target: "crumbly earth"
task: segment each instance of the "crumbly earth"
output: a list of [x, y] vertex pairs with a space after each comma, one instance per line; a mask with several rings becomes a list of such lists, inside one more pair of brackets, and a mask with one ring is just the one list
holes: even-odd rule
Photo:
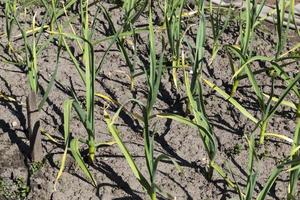
[[[76, 164], [72, 156], [68, 155], [64, 172], [54, 189], [55, 181], [64, 149], [63, 142], [63, 102], [72, 96], [70, 87], [74, 87], [80, 98], [84, 99], [85, 88], [68, 54], [65, 50], [60, 54], [59, 66], [55, 84], [40, 114], [41, 126], [43, 131], [51, 135], [59, 144], [54, 143], [47, 136], [43, 135], [43, 146], [45, 158], [42, 164], [31, 163], [28, 158], [29, 144], [27, 137], [26, 107], [25, 102], [29, 89], [26, 72], [23, 68], [7, 61], [13, 61], [6, 47], [7, 43], [6, 37], [2, 35], [0, 49], [0, 92], [17, 100], [17, 103], [0, 97], [0, 200], [4, 199], [55, 200], [138, 199], [147, 199], [146, 193], [135, 178], [117, 145], [102, 146], [97, 149], [95, 161], [88, 167], [97, 181], [97, 187], [93, 187]], [[171, 162], [163, 161], [158, 166], [156, 181], [163, 191], [170, 194], [177, 199], [238, 199], [237, 193], [215, 172], [212, 181], [207, 180], [205, 173], [208, 158], [197, 130], [174, 121], [154, 118], [151, 123], [155, 128], [155, 155], [165, 154], [176, 160], [181, 167], [180, 173]], [[241, 188], [245, 187], [247, 176], [248, 146], [245, 137], [254, 127], [253, 123], [245, 117], [228, 102], [210, 88], [204, 85], [204, 102], [208, 118], [212, 124], [218, 146], [216, 162], [232, 177], [238, 182]], [[96, 91], [107, 95], [122, 104], [133, 97], [145, 103], [148, 94], [145, 76], [141, 75], [136, 78], [133, 91], [128, 76], [129, 70], [118, 48], [114, 46], [107, 56], [96, 81]], [[171, 72], [165, 69], [160, 88], [157, 102], [154, 107], [154, 113], [175, 113], [188, 117], [185, 89], [182, 80], [182, 72], [178, 70], [179, 85], [177, 89], [173, 86]], [[271, 171], [280, 161], [289, 156], [291, 145], [279, 139], [269, 138], [263, 146], [257, 146], [257, 153], [259, 160], [255, 164], [255, 170], [259, 172], [256, 194], [262, 189]], [[117, 125], [120, 135], [142, 172], [147, 178], [147, 170], [143, 146], [142, 125], [125, 112], [121, 112]], [[208, 36], [205, 48], [204, 76], [229, 93], [232, 84], [231, 79], [232, 74], [225, 50], [221, 49], [213, 62], [209, 64], [212, 48], [212, 31], [208, 22], [207, 27]], [[291, 138], [295, 128], [295, 111], [283, 105], [269, 123], [268, 132], [281, 133]], [[57, 50], [56, 44], [50, 44], [39, 57], [39, 90], [43, 94], [54, 70]], [[270, 25], [266, 25], [255, 32], [253, 47], [257, 55], [274, 56], [277, 37]], [[235, 98], [257, 118], [261, 115], [255, 95], [248, 80], [242, 79]], [[101, 142], [113, 141], [103, 118], [103, 108], [108, 104], [103, 100], [96, 97], [96, 141]], [[147, 34], [142, 32], [139, 39], [136, 62], [136, 72], [140, 72], [149, 65]], [[285, 199], [288, 185], [288, 173], [282, 173], [274, 185], [267, 199]], [[234, 44], [238, 36], [238, 25], [233, 21], [220, 38], [221, 45]], [[72, 116], [71, 130], [73, 137], [86, 139], [86, 131], [73, 111]], [[101, 39], [110, 34], [108, 24], [100, 14], [94, 39]], [[264, 92], [269, 92], [271, 87], [271, 78], [263, 71], [255, 76]], [[120, 25], [122, 14], [121, 9], [114, 4], [105, 3], [115, 23]], [[96, 64], [100, 61], [109, 43], [104, 42], [95, 46]], [[187, 33], [187, 38], [194, 47], [197, 27], [193, 26]], [[3, 5], [1, 5], [0, 16], [0, 33], [4, 32], [5, 23]], [[284, 88], [281, 80], [275, 80], [275, 95], [280, 95]], [[290, 74], [299, 71], [299, 64], [286, 67]], [[160, 9], [155, 11], [155, 22], [163, 21]], [[254, 71], [267, 67], [262, 63], [256, 63], [251, 66]], [[147, 14], [138, 19], [137, 25], [147, 24]], [[295, 37], [286, 44], [290, 48], [300, 39]], [[127, 109], [140, 113], [136, 106], [128, 104]], [[22, 40], [15, 40], [15, 46], [21, 49]], [[111, 115], [118, 107], [112, 105], [108, 108]], [[161, 53], [160, 43], [157, 39], [157, 54]], [[197, 18], [192, 18], [191, 23], [197, 24]], [[75, 30], [80, 28], [75, 22]], [[166, 199], [160, 194], [159, 199]], [[296, 98], [290, 95], [289, 100]], [[76, 53], [79, 49], [73, 48]], [[13, 35], [20, 34], [16, 31]], [[76, 42], [70, 43], [75, 46]]]

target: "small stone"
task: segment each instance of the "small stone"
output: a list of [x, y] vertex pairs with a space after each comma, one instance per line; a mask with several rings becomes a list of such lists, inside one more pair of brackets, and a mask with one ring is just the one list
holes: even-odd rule
[[204, 158], [201, 158], [200, 163], [201, 166], [207, 166], [209, 163], [206, 157], [202, 157]]
[[221, 84], [223, 84], [221, 79], [217, 79], [219, 80], [216, 80], [216, 85], [219, 87], [223, 85]]
[[12, 127], [17, 127], [18, 125], [19, 124], [15, 121], [12, 122]]

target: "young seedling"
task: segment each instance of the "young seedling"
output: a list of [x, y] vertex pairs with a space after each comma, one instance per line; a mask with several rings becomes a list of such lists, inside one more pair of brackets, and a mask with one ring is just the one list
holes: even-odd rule
[[126, 41], [130, 41], [131, 42], [133, 47], [134, 55], [136, 58], [136, 54], [135, 41], [133, 42], [132, 43], [131, 40], [125, 40], [125, 38], [124, 37], [120, 37], [121, 32], [128, 32], [130, 36], [131, 35], [133, 36], [134, 40], [135, 40], [135, 28], [134, 23], [140, 16], [145, 9], [148, 4], [148, 0], [142, 1], [128, 0], [124, 1], [123, 7], [125, 11], [125, 21], [122, 27], [117, 31], [110, 15], [107, 11], [105, 7], [101, 6], [100, 7], [103, 12], [104, 16], [108, 22], [112, 32], [113, 37], [111, 42], [99, 64], [99, 65], [96, 71], [97, 75], [100, 70], [104, 59], [106, 55], [109, 51], [113, 44], [116, 44], [118, 48], [121, 52], [129, 69], [130, 74], [129, 77], [130, 77], [131, 89], [132, 90], [134, 86], [134, 78], [139, 74], [135, 74], [135, 68], [134, 63], [133, 63], [127, 48], [126, 47]]
[[[218, 174], [224, 178], [231, 187], [235, 187], [235, 183], [227, 177], [226, 173], [222, 169], [215, 161], [215, 158], [217, 150], [217, 146], [215, 141], [215, 137], [213, 133], [212, 128], [207, 118], [205, 111], [203, 95], [202, 82], [202, 67], [204, 55], [205, 29], [205, 23], [203, 7], [203, 3], [200, 2], [199, 8], [200, 18], [196, 41], [196, 50], [194, 53], [193, 57], [194, 64], [192, 68], [192, 75], [190, 80], [188, 72], [184, 69], [184, 75], [185, 89], [187, 96], [189, 106], [194, 118], [193, 121], [175, 114], [160, 114], [157, 116], [165, 118], [173, 119], [182, 123], [198, 128], [199, 132], [199, 136], [201, 137], [203, 143], [209, 159], [208, 164], [208, 168], [207, 175], [208, 179], [211, 179], [213, 175], [213, 171], [216, 170]], [[185, 67], [184, 53], [182, 53], [182, 63]]]
[[13, 49], [12, 37], [11, 39], [12, 35], [13, 26], [15, 22], [13, 21], [15, 20], [14, 17], [16, 15], [17, 9], [17, 1], [15, 0], [13, 1], [9, 0], [5, 2], [5, 33], [8, 41], [8, 45], [9, 51], [13, 51], [14, 47]]
[[[214, 169], [219, 175], [225, 179], [229, 186], [234, 188], [236, 187], [235, 182], [231, 180], [223, 170], [215, 161], [215, 159], [217, 148], [214, 135], [212, 131], [212, 128], [207, 119], [205, 113], [203, 113], [204, 107], [200, 108], [201, 104], [200, 103], [202, 98], [199, 89], [197, 92], [196, 98], [192, 95], [190, 81], [188, 77], [188, 73], [185, 69], [184, 72], [185, 85], [187, 94], [190, 108], [194, 118], [193, 120], [188, 119], [183, 117], [176, 114], [157, 114], [158, 117], [171, 119], [198, 129], [199, 131], [199, 135], [201, 138], [209, 158], [207, 165], [208, 169], [207, 174], [208, 179], [212, 179]], [[184, 55], [182, 55], [183, 61], [184, 64]], [[197, 83], [200, 84], [199, 79]]]
[[[27, 99], [28, 128], [29, 133], [30, 147], [30, 156], [33, 162], [41, 162], [43, 158], [42, 146], [41, 141], [41, 136], [39, 128], [40, 128], [39, 113], [47, 99], [55, 80], [58, 67], [60, 51], [60, 46], [58, 49], [56, 60], [56, 65], [53, 74], [45, 91], [45, 94], [39, 102], [39, 91], [38, 76], [39, 78], [38, 60], [39, 56], [44, 49], [48, 46], [53, 37], [51, 37], [42, 44], [40, 44], [40, 38], [43, 33], [43, 29], [39, 29], [37, 33], [33, 31], [31, 36], [27, 34], [18, 18], [18, 14], [15, 12], [12, 16], [18, 27], [21, 32], [22, 38], [24, 43], [25, 51], [25, 57], [20, 65], [24, 65], [27, 72], [28, 81], [30, 89]], [[32, 21], [32, 25], [31, 30], [36, 30], [36, 15], [34, 15]], [[42, 28], [45, 24], [45, 19], [42, 26]], [[30, 43], [28, 40], [31, 39]], [[44, 19], [47, 17], [45, 15]]]
[[[299, 178], [300, 171], [299, 164], [298, 165], [293, 164], [295, 165], [291, 165], [291, 169], [295, 169], [290, 172], [290, 180], [288, 190], [288, 199], [291, 200], [296, 198], [297, 190], [297, 185]], [[297, 113], [296, 125], [295, 130], [293, 144], [292, 143], [291, 159], [299, 159], [300, 135], [300, 103], [298, 104]]]
[[[294, 136], [292, 146], [291, 153], [290, 155], [291, 159], [298, 159], [300, 156], [299, 148], [300, 144], [300, 98], [299, 87], [295, 87], [294, 86], [293, 91], [296, 95], [298, 98], [297, 108], [296, 113], [296, 124]], [[296, 197], [297, 187], [297, 183], [299, 179], [300, 172], [300, 168], [297, 168], [297, 165], [291, 165], [291, 168], [295, 168], [295, 170], [291, 171], [290, 174], [290, 180], [288, 190], [288, 199], [292, 199]]]
[[[290, 32], [290, 28], [291, 22], [294, 18], [295, 21], [294, 12], [294, 0], [287, 0], [289, 1], [283, 0], [277, 0], [275, 1], [276, 11], [276, 29], [278, 38], [276, 46], [276, 52], [275, 59], [279, 58], [280, 55], [284, 49], [286, 42], [287, 44], [287, 39]], [[290, 8], [287, 17], [286, 15], [288, 7]], [[294, 20], [295, 25], [296, 27], [296, 24]]]
[[172, 59], [172, 69], [173, 81], [176, 88], [178, 87], [177, 72], [177, 68], [179, 68], [180, 62], [180, 48], [182, 40], [182, 14], [183, 8], [185, 4], [185, 0], [165, 0], [164, 17], [165, 15], [165, 24], [168, 37], [168, 42], [169, 42]]
[[[250, 67], [250, 63], [257, 61], [269, 62], [278, 73], [280, 66], [278, 63], [284, 59], [289, 59], [289, 57], [283, 58], [280, 54], [282, 50], [285, 40], [281, 38], [283, 27], [283, 11], [279, 9], [278, 2], [277, 3], [277, 31], [280, 38], [277, 44], [277, 51], [275, 57], [257, 56], [252, 56], [250, 51], [248, 49], [255, 26], [256, 28], [261, 21], [258, 21], [258, 17], [261, 11], [263, 2], [258, 8], [254, 0], [250, 5], [250, 1], [246, 1], [246, 14], [245, 12], [246, 20], [246, 27], [245, 31], [241, 35], [241, 40], [240, 47], [234, 46], [227, 46], [227, 49], [233, 52], [238, 56], [240, 60], [241, 66], [238, 70], [234, 67], [231, 67], [236, 70], [233, 76], [234, 83], [231, 96], [232, 96], [236, 89], [238, 85], [238, 80], [241, 76], [241, 72], [245, 71], [252, 86], [255, 92], [260, 108], [262, 112], [262, 117], [260, 123], [261, 130], [260, 131], [260, 143], [262, 144], [264, 141], [264, 135], [265, 135], [268, 123], [271, 104], [270, 98], [266, 104], [265, 101], [264, 95], [258, 84], [252, 71]], [[281, 5], [281, 9], [285, 9], [285, 5], [283, 2]], [[233, 65], [232, 58], [233, 57], [229, 56], [231, 65]], [[282, 75], [281, 71], [279, 77], [281, 77]], [[271, 76], [273, 83], [273, 77]]]
[[[71, 57], [74, 64], [85, 86], [86, 92], [85, 98], [86, 104], [83, 106], [76, 95], [75, 91], [73, 91], [74, 99], [69, 99], [65, 101], [64, 108], [64, 129], [65, 149], [61, 164], [60, 170], [57, 176], [56, 182], [58, 181], [64, 168], [64, 164], [66, 157], [67, 150], [70, 148], [70, 150], [74, 158], [81, 169], [85, 174], [91, 181], [94, 187], [96, 186], [96, 182], [84, 161], [80, 153], [79, 148], [79, 141], [84, 141], [88, 146], [88, 151], [89, 161], [93, 163], [97, 146], [95, 142], [95, 96], [95, 78], [96, 74], [94, 58], [94, 49], [92, 43], [91, 44], [92, 31], [89, 26], [89, 17], [88, 13], [89, 7], [88, 0], [80, 0], [81, 17], [81, 21], [83, 29], [83, 36], [79, 36], [74, 34], [68, 33], [63, 33], [60, 27], [58, 32], [50, 32], [56, 35], [56, 34], [61, 36], [66, 49]], [[87, 132], [87, 137], [88, 137], [86, 141], [71, 136], [70, 131], [71, 112], [71, 108], [74, 108], [77, 113]], [[76, 40], [80, 45], [80, 42], [83, 42], [82, 48], [83, 52], [82, 60], [84, 67], [83, 71], [80, 66], [78, 61], [70, 50], [65, 38]]]
[[[228, 26], [232, 15], [233, 10], [234, 9], [230, 7], [228, 8], [223, 8], [219, 5], [215, 12], [215, 10], [213, 8], [213, 4], [211, 0], [210, 0], [209, 7], [209, 12], [211, 27], [212, 28], [213, 40], [212, 54], [211, 58], [209, 62], [209, 66], [214, 61], [218, 53], [221, 48], [220, 39], [221, 36], [224, 32]], [[223, 18], [225, 12], [227, 12], [227, 13], [224, 21], [222, 25], [222, 16]], [[225, 11], [222, 10], [226, 9], [225, 10]]]
[[[239, 37], [240, 43], [238, 48], [241, 54], [241, 55], [245, 58], [240, 60], [241, 67], [249, 58], [251, 58], [252, 51], [251, 53], [251, 51], [250, 44], [253, 37], [253, 34], [255, 29], [258, 24], [259, 15], [260, 15], [262, 9], [265, 4], [265, 0], [261, 1], [260, 5], [258, 7], [256, 0], [252, 1], [250, 0], [246, 0], [245, 4], [246, 8], [247, 9], [243, 12], [241, 14], [240, 36]], [[253, 86], [258, 97], [259, 98], [261, 98], [259, 93], [256, 88], [256, 83], [251, 79], [253, 79], [253, 75], [251, 70], [249, 66], [246, 66], [246, 72], [252, 85]], [[239, 80], [238, 77], [233, 77], [234, 81], [231, 93], [232, 97], [235, 93], [239, 84]], [[235, 67], [231, 67], [235, 70], [236, 70]], [[234, 74], [237, 71], [233, 71]]]
[[[255, 170], [256, 162], [258, 161], [258, 157], [255, 152], [255, 143], [253, 134], [251, 134], [249, 139], [246, 137], [249, 146], [248, 161], [248, 167], [247, 178], [246, 187], [244, 193], [241, 190], [240, 186], [237, 186], [237, 191], [239, 195], [239, 199], [242, 200], [250, 200], [254, 198], [258, 200], [264, 200], [270, 191], [279, 175], [281, 173], [285, 171], [289, 171], [292, 173], [300, 169], [300, 160], [299, 158], [293, 159], [294, 158], [287, 159], [282, 162], [273, 169], [270, 174], [267, 180], [257, 197], [255, 197], [255, 189], [260, 169]], [[295, 199], [295, 196], [288, 196], [289, 200]], [[257, 125], [257, 127], [255, 129], [259, 127]]]
[[[167, 156], [163, 154], [156, 157], [154, 155], [154, 135], [150, 129], [150, 119], [152, 119], [152, 113], [154, 104], [155, 104], [161, 80], [163, 55], [160, 59], [159, 64], [157, 64], [155, 47], [154, 40], [154, 31], [152, 19], [152, 10], [150, 5], [149, 12], [149, 24], [150, 58], [150, 65], [149, 69], [145, 69], [149, 91], [147, 102], [145, 106], [140, 102], [136, 100], [130, 100], [127, 102], [134, 102], [138, 104], [141, 108], [143, 112], [143, 130], [144, 146], [146, 162], [147, 167], [148, 171], [149, 181], [145, 178], [137, 167], [130, 153], [122, 141], [120, 137], [117, 129], [114, 124], [116, 119], [126, 103], [121, 106], [112, 118], [109, 115], [105, 108], [104, 112], [105, 120], [107, 124], [109, 130], [112, 135], [116, 141], [119, 147], [126, 159], [132, 171], [137, 179], [147, 192], [149, 196], [152, 200], [157, 200], [157, 191], [162, 194], [162, 190], [156, 184], [155, 178], [157, 170], [158, 163], [163, 160], [170, 160], [177, 166], [176, 162], [171, 159]], [[166, 196], [170, 199], [170, 194]]]
[[250, 200], [254, 198], [254, 192], [258, 176], [258, 172], [255, 172], [254, 167], [254, 163], [257, 159], [257, 157], [255, 151], [255, 143], [253, 135], [250, 135], [250, 140], [246, 135], [246, 139], [249, 147], [248, 160], [247, 178], [246, 187], [244, 193], [242, 191], [239, 185], [237, 183], [237, 187], [236, 187], [239, 197], [240, 200]]

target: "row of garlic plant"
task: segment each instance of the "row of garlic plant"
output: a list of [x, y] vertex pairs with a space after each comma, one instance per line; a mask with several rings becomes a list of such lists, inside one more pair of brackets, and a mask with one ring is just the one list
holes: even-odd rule
[[[204, 46], [206, 41], [206, 5], [204, 0], [197, 1], [197, 8], [196, 12], [199, 17], [199, 23], [195, 47], [189, 45], [190, 51], [194, 52], [192, 58], [192, 77], [187, 72], [184, 56], [181, 52], [185, 34], [182, 28], [182, 18], [186, 0], [166, 0], [164, 9], [165, 19], [164, 28], [167, 36], [172, 57], [173, 81], [178, 88], [177, 70], [181, 69], [184, 73], [184, 84], [189, 106], [194, 119], [192, 120], [173, 114], [154, 114], [153, 109], [159, 90], [163, 68], [163, 53], [158, 62], [156, 58], [155, 41], [164, 40], [159, 37], [155, 37], [152, 16], [153, 2], [128, 0], [123, 3], [125, 14], [125, 24], [117, 31], [106, 9], [100, 5], [98, 11], [103, 13], [113, 31], [112, 36], [103, 39], [111, 42], [98, 66], [95, 65], [94, 48], [99, 42], [93, 41], [94, 23], [90, 26], [89, 13], [89, 5], [93, 3], [86, 0], [79, 1], [81, 23], [83, 32], [79, 34], [74, 31], [70, 33], [65, 33], [57, 19], [63, 15], [67, 16], [68, 9], [77, 2], [72, 0], [67, 2], [63, 7], [59, 7], [59, 1], [52, 0], [50, 4], [42, 0], [43, 5], [48, 9], [47, 15], [50, 19], [48, 24], [44, 23], [39, 27], [35, 27], [35, 16], [33, 19], [31, 31], [25, 31], [17, 18], [17, 1], [7, 1], [5, 9], [6, 13], [6, 32], [10, 49], [14, 52], [12, 41], [11, 32], [14, 23], [19, 27], [25, 44], [25, 58], [19, 62], [27, 67], [29, 84], [32, 91], [37, 93], [38, 81], [38, 74], [37, 59], [40, 52], [37, 48], [36, 41], [36, 35], [46, 32], [50, 35], [49, 40], [41, 48], [45, 48], [49, 42], [57, 36], [59, 40], [59, 47], [64, 46], [70, 56], [86, 90], [85, 105], [79, 101], [74, 90], [72, 99], [67, 100], [64, 104], [64, 135], [65, 149], [57, 179], [61, 176], [63, 170], [67, 152], [70, 151], [80, 167], [95, 186], [97, 183], [80, 153], [80, 142], [88, 146], [90, 162], [94, 161], [96, 147], [103, 143], [96, 144], [95, 137], [95, 78], [101, 71], [103, 60], [112, 46], [116, 44], [123, 56], [129, 68], [132, 87], [134, 86], [134, 77], [140, 75], [135, 73], [135, 67], [125, 46], [125, 36], [131, 36], [143, 32], [149, 32], [149, 68], [145, 67], [144, 72], [147, 78], [149, 93], [146, 105], [138, 100], [131, 101], [141, 106], [143, 113], [139, 118], [143, 126], [144, 144], [146, 163], [149, 177], [149, 181], [143, 175], [120, 137], [119, 132], [114, 124], [121, 110], [126, 108], [124, 103], [112, 118], [105, 109], [104, 117], [109, 130], [126, 159], [136, 178], [146, 190], [151, 199], [156, 199], [156, 191], [163, 192], [155, 182], [155, 178], [158, 162], [165, 159], [170, 159], [166, 155], [154, 156], [154, 137], [150, 126], [152, 118], [157, 117], [169, 118], [189, 125], [198, 129], [200, 137], [205, 147], [209, 160], [207, 175], [211, 179], [214, 170], [226, 180], [228, 184], [239, 192], [241, 199], [252, 199], [257, 176], [253, 170], [255, 159], [252, 133], [249, 134], [249, 163], [247, 187], [243, 193], [240, 188], [224, 171], [215, 161], [217, 150], [213, 129], [205, 113], [205, 109], [203, 93], [203, 83], [208, 85], [236, 107], [239, 111], [255, 123], [260, 129], [260, 142], [263, 143], [265, 135], [286, 138], [282, 135], [267, 133], [266, 131], [269, 119], [274, 115], [280, 105], [285, 103], [291, 106], [290, 102], [286, 103], [284, 99], [291, 91], [295, 93], [298, 99], [294, 106], [297, 110], [297, 119], [290, 159], [275, 168], [265, 186], [259, 195], [259, 199], [264, 199], [280, 172], [282, 172], [285, 166], [290, 166], [290, 181], [288, 199], [295, 197], [297, 181], [299, 176], [299, 92], [297, 86], [299, 82], [299, 71], [295, 77], [290, 77], [284, 70], [284, 65], [279, 62], [290, 59], [297, 60], [296, 56], [292, 57], [286, 52], [282, 53], [285, 45], [284, 30], [284, 11], [289, 4], [290, 11], [289, 20], [294, 21], [293, 6], [295, 1], [291, 0], [287, 3], [280, 1], [276, 6], [278, 43], [276, 55], [272, 58], [261, 56], [253, 56], [253, 51], [250, 47], [256, 29], [262, 22], [259, 17], [265, 1], [259, 4], [255, 1], [245, 0], [246, 10], [241, 12], [240, 25], [240, 40], [238, 45], [219, 46], [219, 38], [226, 28], [221, 27], [218, 21], [214, 22], [212, 3], [208, 9], [213, 30], [213, 36], [214, 42], [212, 63], [219, 49], [225, 48], [232, 62], [234, 57], [238, 57], [240, 68], [232, 66], [234, 83], [231, 95], [229, 95], [208, 80], [203, 77]], [[266, 104], [266, 96], [260, 88], [255, 78], [255, 75], [250, 65], [257, 60], [270, 63], [272, 67], [268, 71], [273, 70], [272, 83], [276, 77], [283, 79], [287, 87], [279, 98], [275, 98], [273, 92], [268, 96]], [[258, 120], [233, 98], [239, 84], [239, 80], [244, 77], [242, 73], [246, 74], [254, 90], [262, 112], [262, 119]], [[87, 131], [87, 138], [78, 138], [70, 132], [71, 114], [72, 107], [74, 108]], [[149, 27], [142, 29], [136, 29], [134, 24], [144, 11], [148, 8], [149, 18]], [[68, 40], [75, 40], [82, 52], [82, 67], [70, 48]], [[57, 69], [57, 64], [46, 93], [39, 106], [40, 110], [45, 101], [54, 81]], [[230, 19], [230, 7], [225, 22], [226, 27]], [[33, 41], [31, 46], [27, 39], [30, 35]], [[103, 96], [108, 100], [116, 102], [110, 98]], [[65, 23], [72, 28], [71, 22]], [[57, 58], [58, 64], [59, 56], [59, 52]]]
[[[255, 155], [254, 139], [256, 129], [260, 128], [259, 140], [262, 145], [264, 142], [265, 135], [276, 137], [290, 141], [292, 140], [281, 134], [267, 133], [268, 122], [278, 109], [280, 105], [291, 106], [296, 113], [296, 124], [291, 152], [291, 157], [287, 159], [273, 169], [268, 179], [263, 188], [256, 198], [259, 199], [264, 199], [275, 182], [280, 173], [286, 170], [290, 171], [290, 181], [288, 189], [287, 199], [295, 199], [297, 194], [296, 184], [299, 177], [299, 146], [299, 104], [300, 100], [298, 91], [300, 74], [299, 70], [294, 73], [294, 77], [289, 76], [284, 69], [286, 66], [283, 61], [292, 60], [289, 64], [295, 63], [300, 57], [292, 55], [292, 51], [298, 49], [297, 45], [287, 52], [283, 52], [286, 43], [290, 20], [295, 19], [293, 11], [295, 1], [276, 1], [276, 10], [277, 21], [275, 21], [278, 38], [274, 57], [269, 57], [262, 55], [253, 56], [253, 50], [250, 43], [255, 35], [255, 31], [262, 22], [259, 17], [265, 3], [265, 1], [261, 1], [258, 5], [256, 1], [246, 0], [246, 7], [241, 16], [241, 25], [240, 43], [237, 45], [226, 45], [225, 47], [229, 53], [229, 57], [233, 72], [232, 78], [234, 82], [231, 95], [229, 95], [212, 83], [206, 80], [205, 82], [231, 103], [243, 114], [248, 118], [255, 123], [256, 127], [251, 133], [247, 134], [250, 139], [248, 139], [249, 147], [249, 157], [247, 187], [243, 194], [237, 184], [240, 199], [252, 199], [254, 196], [254, 191], [258, 175], [255, 171], [255, 162], [258, 162], [258, 158]], [[243, 75], [245, 72], [249, 80], [256, 95], [258, 103], [262, 112], [262, 116], [260, 120], [251, 115], [245, 108], [236, 101], [233, 97], [238, 87], [239, 81]], [[263, 93], [257, 81], [256, 81], [254, 72], [250, 65], [257, 61], [268, 62], [272, 66], [264, 71], [271, 77], [271, 93], [267, 95]], [[279, 97], [274, 97], [274, 84], [275, 78], [285, 80], [286, 88]], [[234, 53], [240, 60], [240, 69], [233, 66], [232, 58]], [[288, 102], [284, 100], [290, 93], [295, 93], [295, 102]], [[284, 23], [286, 10], [289, 10], [287, 27]]]

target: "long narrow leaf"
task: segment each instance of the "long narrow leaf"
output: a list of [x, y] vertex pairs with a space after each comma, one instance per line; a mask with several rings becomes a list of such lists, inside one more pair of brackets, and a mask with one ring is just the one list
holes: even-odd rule
[[214, 84], [209, 81], [205, 79], [203, 79], [205, 83], [220, 94], [223, 98], [227, 100], [233, 105], [246, 117], [255, 123], [258, 123], [258, 120], [254, 117], [241, 105], [238, 102], [225, 92]]
[[118, 131], [115, 126], [112, 122], [110, 117], [106, 110], [104, 110], [104, 115], [106, 123], [108, 127], [109, 132], [110, 132], [118, 145], [118, 146], [123, 154], [133, 173], [137, 179], [141, 184], [147, 191], [147, 192], [151, 194], [151, 187], [145, 178], [141, 173], [137, 167], [131, 155], [121, 139], [119, 135]]
[[97, 183], [93, 176], [86, 165], [79, 151], [78, 140], [79, 139], [73, 138], [70, 143], [70, 149], [73, 156], [75, 160], [79, 166], [86, 176], [87, 177], [88, 177], [91, 182], [92, 180], [92, 185], [96, 187]]

